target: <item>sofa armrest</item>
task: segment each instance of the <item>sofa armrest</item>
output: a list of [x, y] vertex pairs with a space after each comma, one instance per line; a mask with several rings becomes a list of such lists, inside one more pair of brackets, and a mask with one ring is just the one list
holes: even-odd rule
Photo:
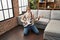
[[23, 25], [23, 23], [21, 21], [21, 16], [18, 16], [18, 23], [19, 25]]

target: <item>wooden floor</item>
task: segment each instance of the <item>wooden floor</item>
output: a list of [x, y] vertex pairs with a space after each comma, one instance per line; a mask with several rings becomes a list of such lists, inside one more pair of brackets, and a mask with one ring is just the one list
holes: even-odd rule
[[16, 27], [11, 30], [0, 36], [0, 40], [43, 40], [43, 30], [39, 29], [40, 33], [41, 34], [37, 35], [32, 32], [30, 32], [28, 36], [24, 36], [23, 31], [23, 30], [22, 26], [18, 26]]

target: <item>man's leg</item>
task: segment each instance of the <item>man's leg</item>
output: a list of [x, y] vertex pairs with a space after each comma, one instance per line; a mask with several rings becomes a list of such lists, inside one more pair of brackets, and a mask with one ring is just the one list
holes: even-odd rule
[[28, 33], [28, 27], [24, 28], [24, 35], [27, 35]]
[[34, 24], [33, 26], [32, 24], [31, 29], [37, 34], [39, 34], [39, 31]]

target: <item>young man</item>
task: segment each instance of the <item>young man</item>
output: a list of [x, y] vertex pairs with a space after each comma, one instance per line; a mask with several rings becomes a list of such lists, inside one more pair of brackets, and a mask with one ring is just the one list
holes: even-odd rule
[[34, 33], [39, 34], [39, 31], [34, 24], [34, 16], [31, 11], [29, 7], [27, 7], [26, 12], [21, 18], [22, 23], [23, 21], [24, 29], [24, 35], [27, 35], [29, 30], [32, 30]]

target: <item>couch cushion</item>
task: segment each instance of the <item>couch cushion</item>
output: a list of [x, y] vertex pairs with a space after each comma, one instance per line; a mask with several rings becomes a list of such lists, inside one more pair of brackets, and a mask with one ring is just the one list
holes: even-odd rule
[[46, 28], [46, 25], [38, 24], [35, 23], [35, 25], [37, 28], [44, 29]]
[[56, 37], [60, 37], [60, 20], [51, 20], [48, 24], [44, 32], [46, 35], [55, 36]]
[[37, 11], [39, 10], [32, 10], [30, 11], [34, 14], [34, 18], [38, 17]]
[[47, 25], [49, 21], [49, 19], [44, 18], [40, 18], [40, 20], [36, 23], [40, 24]]
[[38, 16], [44, 15], [43, 16], [43, 18], [50, 18], [50, 10], [39, 10], [38, 12]]
[[51, 13], [51, 19], [56, 19], [60, 20], [60, 10], [52, 10]]

